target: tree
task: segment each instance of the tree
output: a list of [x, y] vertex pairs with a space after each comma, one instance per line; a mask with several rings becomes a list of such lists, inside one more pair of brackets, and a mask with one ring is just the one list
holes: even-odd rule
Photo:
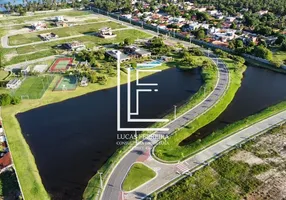
[[197, 31], [196, 34], [196, 38], [199, 39], [204, 39], [205, 37], [205, 31], [202, 29], [201, 29]]
[[275, 43], [275, 44], [280, 45], [282, 44], [285, 39], [286, 39], [284, 35], [279, 35], [276, 40]]
[[278, 59], [275, 60], [273, 60], [272, 63], [278, 68], [280, 68], [283, 63], [284, 62]]
[[253, 51], [253, 54], [258, 57], [269, 60], [272, 60], [272, 52], [268, 49], [261, 45], [257, 46], [256, 46]]
[[126, 45], [130, 45], [134, 43], [134, 41], [130, 38], [125, 38], [124, 41], [125, 46]]

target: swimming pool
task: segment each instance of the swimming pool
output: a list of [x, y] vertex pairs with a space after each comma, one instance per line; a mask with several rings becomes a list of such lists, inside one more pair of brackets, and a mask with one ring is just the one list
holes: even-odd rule
[[154, 60], [149, 62], [141, 63], [137, 64], [137, 69], [144, 68], [151, 68], [159, 66], [161, 66], [164, 61], [160, 59], [156, 60]]

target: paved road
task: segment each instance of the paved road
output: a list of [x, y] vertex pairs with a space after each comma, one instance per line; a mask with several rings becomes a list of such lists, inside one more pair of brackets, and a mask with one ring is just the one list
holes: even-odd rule
[[[196, 118], [200, 115], [205, 112], [213, 106], [225, 92], [228, 86], [229, 80], [229, 75], [226, 66], [218, 58], [218, 81], [212, 93], [207, 97], [198, 105], [167, 125], [166, 126], [170, 130], [166, 132], [156, 132], [151, 135], [141, 142], [127, 154], [124, 157], [118, 164], [109, 178], [102, 196], [102, 200], [113, 200], [122, 199], [121, 185], [129, 169], [135, 161], [142, 161], [146, 155], [151, 155], [150, 151], [158, 141], [162, 138], [172, 134], [175, 130], [185, 125]], [[168, 165], [155, 161], [152, 157], [148, 156], [150, 161], [150, 158], [155, 165], [151, 167], [157, 171], [157, 178], [160, 179], [162, 178], [167, 181], [167, 182], [173, 178], [173, 176], [167, 177], [161, 172], [168, 171]], [[143, 192], [138, 192], [137, 190], [129, 194], [128, 199], [136, 199], [141, 198], [158, 188], [162, 186], [163, 182], [157, 187], [153, 186], [152, 190], [143, 190]], [[217, 62], [217, 58], [212, 54], [210, 54], [210, 58], [215, 62]]]

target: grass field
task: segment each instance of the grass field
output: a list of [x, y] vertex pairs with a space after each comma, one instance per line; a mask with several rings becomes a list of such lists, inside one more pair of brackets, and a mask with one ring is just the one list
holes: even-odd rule
[[0, 80], [2, 80], [8, 76], [9, 74], [9, 72], [8, 71], [0, 70]]
[[177, 161], [189, 156], [192, 152], [190, 145], [179, 146], [180, 142], [194, 133], [200, 128], [206, 125], [217, 118], [227, 107], [234, 97], [237, 90], [239, 89], [243, 75], [243, 73], [247, 67], [243, 66], [237, 69], [235, 64], [232, 60], [228, 59], [224, 59], [224, 61], [228, 67], [230, 75], [230, 83], [229, 87], [226, 92], [221, 98], [216, 105], [204, 114], [194, 120], [185, 127], [181, 129], [168, 138], [165, 143], [160, 145], [156, 146], [155, 151], [155, 155], [159, 158], [166, 161]]
[[145, 165], [141, 163], [137, 163], [133, 164], [125, 179], [123, 183], [122, 188], [125, 191], [130, 191], [145, 183], [155, 177], [156, 175], [155, 171], [154, 171]]
[[101, 28], [107, 26], [113, 29], [123, 28], [126, 26], [121, 25], [121, 24], [109, 21], [109, 22], [94, 23], [92, 24], [78, 25], [70, 27], [59, 28], [51, 30], [39, 31], [38, 31], [34, 33], [30, 33], [14, 35], [9, 37], [9, 45], [13, 46], [14, 45], [28, 44], [29, 43], [42, 41], [38, 36], [39, 34], [52, 32], [56, 34], [61, 38], [61, 37], [65, 37], [83, 34], [96, 32], [97, 31]]
[[54, 77], [52, 76], [41, 76], [39, 77], [27, 77], [26, 79], [16, 91], [15, 94], [17, 96], [30, 99], [37, 99], [42, 97], [47, 88], [48, 88]]
[[279, 60], [283, 62], [284, 63], [286, 63], [286, 51], [275, 50], [274, 52], [273, 50], [273, 60]]
[[12, 16], [4, 17], [0, 19], [0, 25], [11, 25], [15, 24], [28, 23], [32, 21], [43, 20], [50, 17], [58, 16], [60, 15], [73, 17], [87, 15], [91, 14], [90, 12], [84, 11], [78, 11], [72, 10], [74, 11], [57, 11], [53, 12], [39, 13], [32, 16]]

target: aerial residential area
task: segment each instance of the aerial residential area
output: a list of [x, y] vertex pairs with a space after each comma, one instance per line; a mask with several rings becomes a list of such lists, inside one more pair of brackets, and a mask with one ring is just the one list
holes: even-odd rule
[[133, 200], [137, 199], [156, 200], [231, 200], [242, 199], [251, 200], [270, 199], [281, 200], [286, 199], [286, 89], [286, 1], [256, 0], [199, 0], [195, 1], [169, 0], [58, 0], [14, 1], [0, 0], [0, 149], [0, 199], [21, 200]]

